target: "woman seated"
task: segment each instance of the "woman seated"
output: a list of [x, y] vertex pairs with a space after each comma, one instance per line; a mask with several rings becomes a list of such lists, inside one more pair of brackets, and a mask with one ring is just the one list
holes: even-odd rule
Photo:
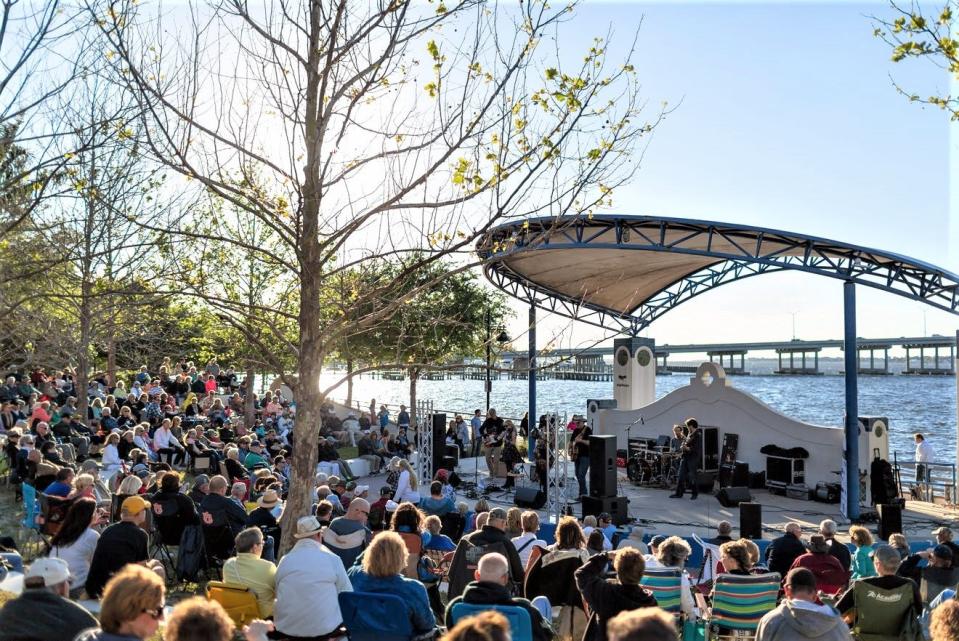
[[164, 619], [165, 595], [164, 582], [156, 573], [139, 565], [128, 564], [108, 581], [100, 605], [99, 617], [101, 628], [93, 628], [79, 635], [75, 641], [107, 641], [119, 639], [126, 641], [144, 641], [153, 637], [157, 634], [160, 622]]
[[749, 554], [751, 574], [763, 574], [769, 572], [768, 568], [764, 563], [760, 562], [760, 550], [757, 544], [752, 540], [743, 538], [739, 540], [746, 546]]
[[575, 584], [575, 572], [590, 558], [585, 549], [586, 541], [579, 523], [574, 517], [563, 517], [556, 529], [556, 544], [545, 548], [535, 545], [530, 555], [526, 574], [525, 597], [531, 600], [539, 596], [546, 597], [554, 607], [559, 609], [558, 616], [554, 616], [554, 626], [557, 631], [557, 638], [563, 641], [578, 641], [583, 638], [587, 623], [582, 598]]
[[407, 605], [411, 623], [415, 633], [419, 635], [431, 632], [436, 628], [436, 622], [425, 587], [418, 581], [401, 575], [407, 566], [407, 548], [402, 538], [394, 532], [385, 532], [375, 537], [363, 554], [361, 566], [352, 566], [348, 571], [354, 591], [390, 594], [400, 596]]
[[722, 544], [719, 549], [720, 561], [722, 564], [722, 572], [727, 574], [740, 575], [751, 575], [752, 563], [747, 546], [741, 541], [730, 541]]
[[691, 548], [685, 540], [677, 536], [670, 536], [659, 545], [656, 555], [659, 562], [664, 568], [677, 568], [681, 570], [681, 610], [688, 617], [694, 617], [694, 603], [691, 591], [691, 586], [688, 575], [684, 569], [685, 562], [692, 552]]
[[226, 452], [226, 458], [224, 462], [229, 480], [231, 483], [237, 480], [243, 480], [249, 478], [248, 472], [239, 460], [240, 452], [236, 447], [230, 447]]
[[50, 557], [63, 559], [68, 565], [70, 572], [70, 597], [76, 599], [83, 594], [85, 584], [99, 536], [96, 527], [106, 521], [106, 513], [99, 510], [95, 500], [82, 496], [72, 503], [59, 530], [50, 543]]

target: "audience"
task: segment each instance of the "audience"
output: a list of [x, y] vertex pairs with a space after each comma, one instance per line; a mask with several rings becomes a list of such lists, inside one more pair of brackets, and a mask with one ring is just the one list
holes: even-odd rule
[[[786, 576], [784, 581], [785, 599], [773, 610], [764, 615], [757, 628], [756, 641], [785, 641], [806, 639], [820, 641], [848, 641], [852, 639], [850, 632], [840, 616], [830, 607], [818, 603], [817, 584], [815, 574], [805, 567], [794, 567]], [[816, 535], [824, 544], [826, 540], [820, 535]], [[840, 568], [838, 560], [834, 559]]]
[[817, 534], [810, 537], [807, 553], [796, 558], [790, 569], [805, 568], [812, 572], [819, 590], [829, 595], [834, 595], [845, 590], [849, 578], [848, 573], [837, 558], [830, 554], [830, 545], [822, 535]]
[[506, 519], [507, 515], [504, 509], [498, 507], [490, 510], [487, 524], [477, 531], [464, 536], [458, 544], [450, 565], [448, 598], [452, 599], [461, 594], [466, 585], [473, 577], [475, 566], [468, 558], [475, 555], [473, 548], [480, 548], [487, 552], [499, 552], [508, 560], [512, 584], [520, 584], [524, 576], [524, 570], [517, 552], [511, 541], [505, 533]]
[[834, 520], [829, 519], [821, 521], [819, 528], [819, 532], [826, 540], [829, 544], [829, 554], [835, 557], [840, 563], [844, 570], [849, 571], [851, 566], [851, 553], [846, 545], [836, 540], [836, 535], [838, 530], [837, 525]]
[[99, 620], [101, 627], [88, 630], [77, 636], [75, 641], [146, 641], [155, 635], [164, 616], [165, 600], [165, 590], [163, 580], [155, 573], [141, 566], [131, 564], [123, 567], [106, 585], [100, 604]]
[[611, 620], [607, 627], [607, 636], [610, 641], [677, 641], [676, 627], [673, 616], [657, 607], [623, 612]]
[[694, 616], [694, 605], [688, 573], [684, 570], [685, 562], [692, 552], [691, 548], [687, 542], [678, 536], [670, 536], [658, 546], [657, 558], [661, 566], [665, 568], [677, 568], [682, 570], [681, 610], [688, 617]]
[[463, 618], [444, 635], [441, 641], [511, 641], [510, 625], [507, 619], [500, 613], [493, 611], [487, 611], [475, 616]]
[[76, 499], [69, 509], [59, 530], [50, 541], [50, 558], [59, 558], [67, 563], [70, 575], [70, 598], [78, 598], [82, 595], [100, 535], [95, 527], [105, 521], [106, 515], [97, 508], [96, 500], [84, 497]]
[[427, 515], [434, 515], [442, 517], [446, 514], [456, 510], [455, 501], [451, 498], [444, 495], [442, 482], [438, 481], [433, 481], [430, 485], [430, 496], [422, 499], [419, 503], [418, 507]]
[[954, 641], [959, 638], [959, 602], [953, 600], [944, 603], [932, 612], [929, 629], [932, 641]]
[[235, 536], [246, 527], [247, 519], [246, 510], [240, 505], [226, 496], [228, 481], [224, 476], [216, 475], [210, 479], [210, 491], [203, 499], [200, 505], [200, 509], [203, 525], [208, 526], [219, 527], [228, 526]]
[[[646, 567], [641, 551], [629, 548], [615, 552], [601, 552], [593, 556], [574, 573], [576, 584], [590, 610], [590, 616], [584, 636], [582, 641], [606, 641], [607, 637], [606, 627], [608, 622], [619, 613], [640, 608], [657, 606], [657, 602], [653, 595], [639, 584]], [[604, 578], [604, 570], [611, 560], [616, 574], [616, 581], [611, 581]]]
[[801, 539], [801, 527], [799, 523], [791, 522], [786, 524], [784, 535], [776, 539], [767, 547], [765, 555], [766, 563], [770, 572], [777, 572], [783, 577], [787, 574], [795, 559], [806, 553], [806, 549]]
[[146, 511], [151, 507], [150, 503], [135, 495], [125, 499], [121, 505], [119, 522], [110, 525], [102, 532], [96, 545], [85, 585], [87, 596], [99, 599], [107, 582], [114, 573], [129, 564], [148, 563], [153, 567], [159, 566], [158, 562], [150, 560], [148, 549], [148, 534], [143, 528], [146, 518]]
[[880, 545], [875, 548], [872, 560], [875, 576], [854, 580], [836, 604], [836, 608], [852, 626], [857, 624], [860, 614], [864, 614], [867, 621], [878, 621], [888, 634], [899, 634], [897, 626], [901, 626], [906, 617], [913, 613], [916, 617], [922, 610], [923, 603], [918, 585], [909, 578], [901, 577], [896, 574], [901, 562], [898, 552], [889, 545]]
[[521, 513], [522, 534], [510, 539], [519, 556], [522, 567], [526, 568], [531, 552], [535, 546], [546, 547], [546, 542], [536, 536], [540, 526], [538, 514], [534, 511], [528, 510]]
[[526, 598], [546, 597], [553, 606], [559, 608], [558, 616], [554, 617], [555, 627], [561, 640], [581, 641], [587, 622], [583, 601], [575, 582], [575, 572], [590, 557], [585, 549], [585, 538], [577, 520], [571, 517], [562, 517], [556, 529], [556, 543], [546, 548], [536, 546], [530, 556], [525, 586]]
[[366, 526], [370, 513], [370, 505], [365, 499], [357, 498], [352, 500], [344, 516], [335, 518], [326, 529], [323, 536], [323, 542], [328, 549], [340, 558], [345, 568], [349, 568], [354, 565], [357, 557], [367, 548], [372, 538], [372, 531]]

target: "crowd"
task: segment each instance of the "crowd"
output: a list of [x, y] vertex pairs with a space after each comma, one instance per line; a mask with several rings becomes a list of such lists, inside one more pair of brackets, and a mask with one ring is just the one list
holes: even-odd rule
[[[701, 630], [724, 577], [770, 577], [780, 594], [755, 631], [758, 641], [800, 640], [919, 641], [925, 628], [935, 641], [959, 640], [959, 606], [954, 599], [959, 577], [959, 550], [948, 528], [936, 529], [937, 546], [913, 555], [901, 534], [877, 545], [866, 527], [849, 528], [853, 551], [836, 540], [836, 523], [827, 520], [805, 541], [800, 525], [792, 522], [762, 553], [754, 541], [733, 538], [729, 522], [720, 523], [715, 539], [715, 583], [698, 581], [701, 568], [685, 568], [692, 551], [684, 538], [655, 536], [645, 542], [641, 528], [618, 529], [608, 514], [560, 519], [550, 545], [541, 536], [537, 512], [457, 500], [454, 476], [441, 468], [426, 488], [410, 464], [412, 424], [404, 406], [395, 417], [373, 401], [368, 412], [350, 412], [340, 421], [331, 405], [324, 408], [319, 454], [326, 467], [316, 474], [311, 512], [292, 519], [294, 546], [280, 555], [280, 522], [289, 485], [288, 458], [294, 450], [295, 403], [272, 391], [259, 396], [229, 369], [180, 361], [137, 371], [128, 384], [95, 378], [86, 389], [89, 410], [80, 416], [72, 371], [12, 377], [0, 388], [0, 438], [4, 443], [1, 470], [24, 503], [24, 526], [43, 534], [41, 554], [22, 571], [22, 589], [0, 609], [0, 641], [144, 641], [161, 632], [166, 641], [231, 639], [239, 631], [246, 639], [335, 640], [361, 629], [382, 629], [384, 607], [391, 625], [401, 625], [411, 639], [445, 634], [448, 641], [508, 641], [514, 631], [491, 607], [512, 607], [528, 621], [532, 641], [675, 641], [679, 632]], [[519, 432], [548, 469], [550, 451], [524, 419], [518, 429], [490, 412], [484, 417], [478, 410], [469, 422], [457, 415], [446, 436], [465, 453], [488, 435], [509, 459]], [[339, 453], [347, 445], [386, 481], [374, 498]], [[166, 606], [166, 586], [206, 582], [206, 594]], [[15, 540], [4, 535], [1, 593], [16, 573]], [[676, 576], [676, 603], [664, 601], [649, 577]], [[570, 429], [584, 435], [587, 428], [575, 420]], [[253, 395], [253, 415], [247, 413], [247, 394]]]

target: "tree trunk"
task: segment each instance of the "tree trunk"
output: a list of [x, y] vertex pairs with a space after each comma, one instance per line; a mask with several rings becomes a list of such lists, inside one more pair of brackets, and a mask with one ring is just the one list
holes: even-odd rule
[[108, 334], [107, 347], [107, 362], [106, 366], [107, 378], [108, 383], [112, 387], [116, 387], [117, 377], [116, 348], [116, 344], [114, 336], [114, 329], [112, 320], [110, 324], [111, 327]]
[[353, 377], [354, 363], [351, 358], [346, 358], [347, 374], [347, 392], [346, 405], [349, 409], [352, 407], [353, 387]]
[[419, 373], [419, 368], [409, 368], [407, 373], [409, 377], [409, 402], [410, 426], [414, 433], [419, 434], [418, 427], [418, 419], [416, 411], [417, 405], [417, 384]]
[[254, 423], [255, 409], [253, 385], [255, 378], [255, 371], [252, 366], [248, 365], [246, 370], [247, 392], [244, 402], [244, 421], [248, 429], [252, 429]]
[[88, 278], [84, 278], [81, 284], [81, 296], [79, 313], [80, 335], [77, 364], [76, 388], [76, 394], [78, 401], [77, 409], [82, 421], [86, 421], [89, 401], [87, 391], [89, 380], [90, 365], [89, 356], [90, 352], [92, 316], [91, 303], [91, 285]]

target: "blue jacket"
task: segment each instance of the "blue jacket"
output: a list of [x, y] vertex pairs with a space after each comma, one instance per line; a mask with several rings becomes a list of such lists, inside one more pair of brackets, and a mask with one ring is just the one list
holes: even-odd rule
[[435, 629], [436, 623], [434, 615], [430, 607], [429, 600], [426, 589], [421, 582], [398, 575], [385, 578], [373, 577], [364, 572], [360, 566], [352, 566], [347, 572], [355, 592], [385, 593], [400, 596], [409, 608], [409, 614], [414, 630], [418, 634], [429, 632]]

